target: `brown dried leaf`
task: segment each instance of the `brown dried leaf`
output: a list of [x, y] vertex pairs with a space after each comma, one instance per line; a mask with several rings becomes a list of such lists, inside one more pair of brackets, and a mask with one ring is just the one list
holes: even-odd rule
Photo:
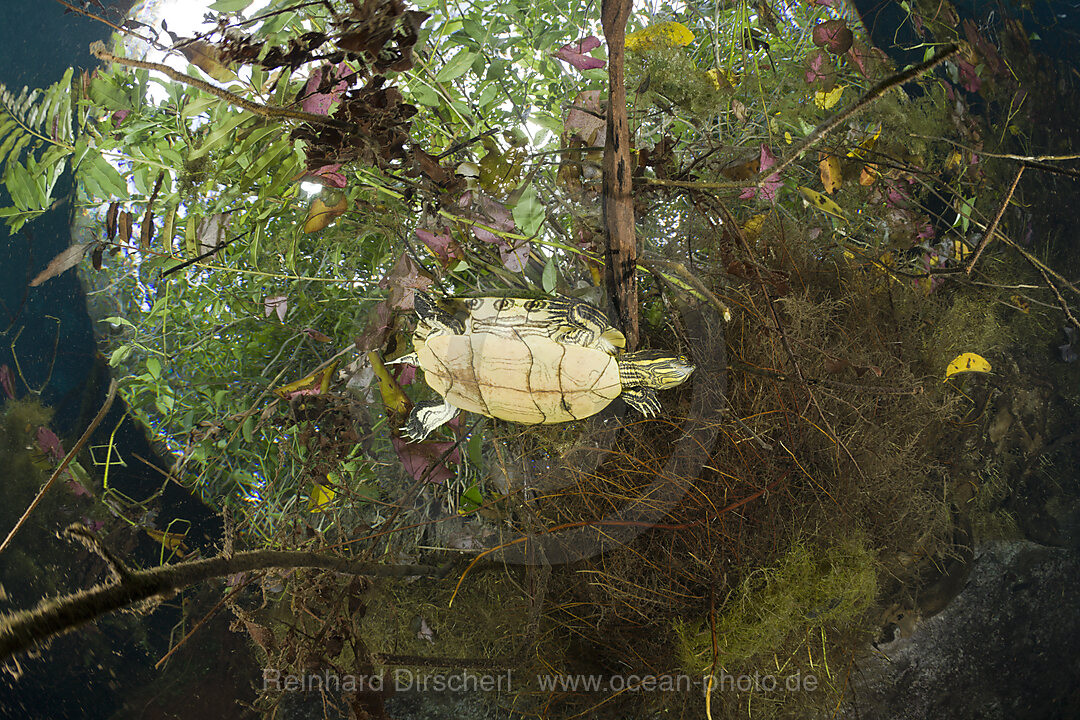
[[132, 217], [131, 213], [127, 211], [124, 211], [119, 214], [118, 223], [119, 232], [121, 241], [125, 244], [130, 243], [132, 234]]
[[153, 212], [148, 208], [145, 212], [141, 222], [140, 231], [140, 247], [144, 250], [149, 249], [153, 232]]
[[39, 286], [48, 280], [59, 275], [78, 264], [82, 260], [86, 253], [94, 243], [84, 243], [70, 246], [52, 259], [48, 264], [46, 268], [31, 280], [30, 287], [35, 287]]
[[109, 206], [106, 217], [106, 235], [109, 240], [113, 240], [115, 238], [117, 230], [117, 220], [119, 207], [119, 203], [115, 201], [109, 204]]

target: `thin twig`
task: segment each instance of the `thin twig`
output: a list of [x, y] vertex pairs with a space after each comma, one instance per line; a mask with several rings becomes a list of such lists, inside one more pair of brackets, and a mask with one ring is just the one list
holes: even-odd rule
[[1002, 217], [1012, 198], [1019, 181], [1025, 169], [1025, 165], [1021, 164], [1018, 169], [1012, 183], [991, 224], [978, 245], [971, 258], [965, 266], [965, 273], [970, 275], [977, 261], [986, 247], [992, 239], [996, 231]]
[[58, 466], [30, 504], [26, 510], [0, 546], [0, 554], [6, 549], [15, 535], [25, 523], [30, 515], [42, 500], [45, 494], [62, 475], [70, 463], [75, 459], [110, 409], [116, 396], [117, 388], [117, 381], [112, 379], [105, 402], [86, 430]]

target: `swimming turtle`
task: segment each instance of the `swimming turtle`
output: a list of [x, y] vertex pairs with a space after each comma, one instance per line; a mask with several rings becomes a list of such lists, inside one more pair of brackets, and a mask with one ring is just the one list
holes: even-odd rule
[[684, 382], [695, 369], [685, 357], [657, 351], [617, 352], [626, 344], [621, 332], [609, 326], [602, 313], [590, 304], [568, 298], [534, 300], [489, 297], [461, 299], [467, 310], [464, 320], [443, 308], [431, 297], [417, 292], [415, 305], [419, 320], [413, 340], [415, 352], [412, 359], [424, 370], [425, 381], [443, 400], [416, 403], [403, 430], [405, 437], [420, 441], [462, 409], [492, 417], [527, 424], [553, 424], [585, 418], [602, 410], [617, 396], [647, 417], [660, 411], [656, 390], [674, 387]]

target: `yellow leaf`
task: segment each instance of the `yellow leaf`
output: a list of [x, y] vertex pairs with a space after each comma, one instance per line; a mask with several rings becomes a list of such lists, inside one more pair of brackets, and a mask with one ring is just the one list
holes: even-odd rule
[[719, 70], [714, 68], [705, 71], [706, 76], [710, 79], [715, 89], [719, 90], [730, 87], [734, 84], [731, 80], [731, 73], [723, 73]]
[[221, 83], [227, 83], [238, 79], [235, 73], [220, 61], [221, 51], [215, 46], [200, 39], [186, 44], [179, 48], [180, 52], [187, 58], [190, 63], [198, 67], [211, 77]]
[[273, 393], [287, 400], [293, 393], [304, 390], [314, 390], [318, 385], [318, 392], [309, 394], [323, 394], [328, 390], [331, 379], [341, 361], [334, 361], [330, 366], [315, 372], [301, 379], [274, 389]]
[[963, 353], [955, 358], [947, 367], [945, 377], [946, 380], [956, 374], [968, 372], [980, 372], [987, 373], [991, 372], [991, 366], [989, 362], [981, 356], [974, 353]]
[[175, 533], [165, 532], [150, 528], [143, 528], [147, 535], [164, 546], [165, 548], [182, 556], [187, 549], [183, 541], [186, 537], [186, 533]]
[[790, 131], [785, 131], [784, 136], [785, 142], [790, 145], [793, 141], [792, 135], [791, 135]]
[[1014, 294], [1009, 298], [1017, 308], [1026, 314], [1030, 313], [1030, 303], [1019, 294]]
[[959, 151], [953, 150], [948, 157], [946, 161], [946, 168], [960, 167], [963, 158]]
[[841, 219], [846, 220], [843, 210], [835, 202], [814, 190], [804, 186], [799, 186], [798, 189], [811, 204], [820, 210]]
[[859, 159], [864, 158], [870, 150], [872, 150], [880, 136], [881, 132], [880, 123], [874, 135], [864, 140], [859, 146], [848, 153], [848, 157]]
[[326, 195], [325, 201], [322, 196], [317, 196], [310, 202], [307, 216], [303, 228], [304, 233], [311, 233], [324, 229], [348, 209], [348, 201], [344, 194], [337, 191], [324, 191]]
[[959, 263], [965, 263], [974, 251], [961, 239], [954, 239], [952, 246], [952, 257]]
[[[309, 512], [324, 512], [335, 497], [336, 493], [332, 487], [318, 483], [314, 483], [309, 500], [308, 508]], [[328, 474], [327, 479], [332, 481], [331, 474]]]
[[389, 412], [395, 415], [404, 415], [408, 408], [408, 398], [384, 364], [380, 353], [373, 349], [367, 355], [380, 385], [380, 391], [385, 406]]
[[743, 227], [743, 231], [749, 241], [755, 241], [760, 234], [766, 217], [765, 214], [757, 214], [750, 218]]
[[825, 191], [831, 195], [842, 184], [842, 172], [839, 160], [832, 154], [823, 156], [819, 163], [820, 174]]
[[838, 86], [829, 92], [819, 90], [815, 92], [814, 100], [816, 105], [820, 108], [825, 109], [829, 109], [835, 106], [839, 102], [845, 86]]
[[662, 22], [629, 34], [625, 38], [625, 48], [632, 51], [650, 49], [661, 47], [679, 47], [686, 46], [695, 39], [693, 33], [685, 26], [677, 22]]

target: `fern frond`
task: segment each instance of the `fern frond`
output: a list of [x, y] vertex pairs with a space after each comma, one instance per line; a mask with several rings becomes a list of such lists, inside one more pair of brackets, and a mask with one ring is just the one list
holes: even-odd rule
[[24, 88], [16, 94], [0, 83], [0, 169], [2, 180], [19, 212], [0, 213], [0, 217], [5, 217], [13, 232], [25, 222], [48, 208], [52, 201], [52, 190], [65, 169], [75, 144], [75, 129], [73, 125], [73, 109], [76, 105], [76, 87], [72, 82], [75, 68], [69, 68], [60, 81], [43, 90]]

